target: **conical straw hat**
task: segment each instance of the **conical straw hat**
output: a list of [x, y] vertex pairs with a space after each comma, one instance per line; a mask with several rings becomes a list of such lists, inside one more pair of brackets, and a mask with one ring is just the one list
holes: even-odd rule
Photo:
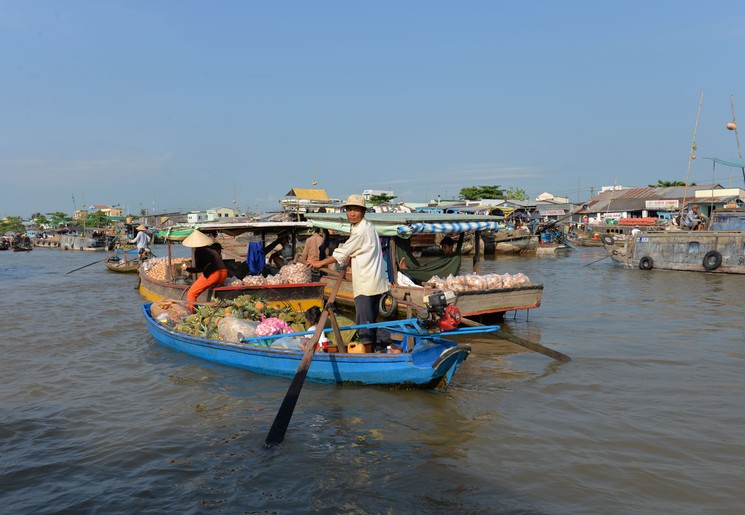
[[136, 230], [141, 231], [145, 231], [148, 229], [143, 225], [138, 225], [140, 226], [136, 227]]
[[182, 243], [184, 246], [193, 248], [209, 246], [215, 241], [205, 234], [198, 230], [194, 230], [191, 234], [184, 239]]

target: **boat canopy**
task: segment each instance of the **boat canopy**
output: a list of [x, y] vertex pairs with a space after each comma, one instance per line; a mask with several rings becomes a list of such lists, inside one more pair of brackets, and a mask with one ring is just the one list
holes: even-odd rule
[[191, 233], [194, 229], [198, 229], [203, 232], [220, 232], [230, 236], [237, 236], [247, 232], [264, 233], [298, 232], [312, 228], [311, 222], [207, 222], [205, 223], [193, 224], [186, 226], [173, 226], [159, 232], [159, 236], [169, 240], [176, 241], [182, 240]]
[[732, 158], [728, 159], [724, 159], [713, 157], [704, 157], [704, 159], [712, 160], [715, 163], [724, 165], [732, 167], [745, 168], [745, 164], [742, 159], [738, 159]]
[[[444, 214], [424, 213], [377, 213], [367, 212], [364, 218], [374, 224], [379, 235], [389, 237], [399, 237], [409, 239], [413, 233], [449, 233], [447, 234], [489, 230], [498, 231], [498, 225], [502, 217], [483, 215]], [[313, 226], [343, 233], [350, 233], [351, 227], [344, 213], [308, 213], [304, 216], [311, 222]]]

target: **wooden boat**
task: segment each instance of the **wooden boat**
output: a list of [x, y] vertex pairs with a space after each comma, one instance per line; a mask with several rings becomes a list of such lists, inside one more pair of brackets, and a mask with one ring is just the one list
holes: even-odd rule
[[538, 248], [539, 242], [539, 237], [528, 232], [514, 231], [511, 233], [505, 233], [505, 236], [501, 236], [501, 232], [497, 234], [493, 242], [493, 254], [515, 254], [533, 252]]
[[745, 208], [725, 208], [713, 212], [707, 230], [690, 231], [686, 230], [675, 230], [647, 232], [643, 230], [639, 236], [619, 239], [602, 235], [604, 246], [614, 264], [627, 268], [651, 269], [740, 274], [745, 273], [745, 260], [742, 255], [745, 244]]
[[119, 259], [118, 258], [110, 258], [103, 262], [109, 271], [120, 273], [137, 273], [139, 270], [140, 263], [138, 259], [128, 260]]
[[33, 250], [33, 246], [29, 243], [19, 243], [21, 244], [16, 244], [12, 245], [12, 250], [15, 252], [26, 252], [31, 251]]
[[[404, 302], [411, 300], [418, 303], [426, 296], [441, 290], [433, 287], [411, 286], [402, 285], [396, 280], [399, 271], [405, 274], [410, 271], [399, 269], [400, 249], [405, 249], [412, 234], [447, 234], [459, 236], [459, 246], [468, 232], [474, 233], [473, 269], [476, 274], [480, 271], [481, 231], [497, 231], [500, 218], [484, 215], [468, 215], [425, 213], [366, 213], [365, 218], [375, 225], [379, 235], [384, 241], [384, 251], [388, 268], [391, 295], [400, 302], [395, 315], [406, 319], [408, 311]], [[456, 291], [454, 304], [460, 311], [462, 315], [481, 322], [489, 322], [503, 317], [505, 312], [532, 309], [541, 306], [543, 284], [528, 282], [517, 286], [487, 289]], [[350, 227], [345, 214], [333, 213], [307, 213], [306, 218], [315, 226], [345, 234], [349, 233]], [[350, 271], [337, 294], [336, 303], [351, 309], [354, 305]], [[323, 277], [326, 295], [330, 294], [333, 277]]]
[[[243, 295], [255, 295], [277, 307], [290, 305], [294, 310], [305, 310], [313, 306], [323, 306], [323, 283], [319, 282], [266, 285], [248, 285], [222, 286], [209, 289], [201, 294], [198, 301], [205, 302], [215, 299], [234, 299]], [[150, 259], [139, 268], [140, 285], [138, 290], [149, 302], [164, 299], [186, 300], [187, 292], [193, 281], [190, 276], [182, 275], [182, 263], [174, 263], [171, 253], [171, 240], [168, 240], [168, 257]], [[279, 235], [288, 234], [291, 238], [290, 245], [295, 250], [297, 234], [310, 230], [311, 226], [309, 222], [232, 222], [222, 223], [212, 222], [194, 226], [204, 232], [216, 232], [233, 236], [250, 234], [252, 239], [261, 243], [264, 248], [272, 248], [276, 242]], [[229, 268], [238, 268], [237, 263], [225, 260]], [[185, 236], [179, 232], [177, 241], [181, 241]]]
[[[419, 326], [416, 319], [384, 323], [367, 324], [363, 327], [384, 327], [392, 333], [401, 335], [402, 353], [334, 353], [316, 352], [307, 373], [307, 379], [312, 382], [346, 384], [414, 386], [426, 388], [446, 388], [457, 370], [470, 353], [470, 346], [459, 344], [444, 337], [475, 332], [494, 331], [498, 326], [462, 329], [438, 334], [429, 334]], [[198, 337], [174, 331], [162, 325], [152, 317], [149, 304], [144, 304], [143, 311], [148, 329], [156, 341], [171, 348], [208, 361], [243, 369], [260, 374], [290, 378], [295, 376], [304, 351], [270, 347], [271, 340], [300, 336], [310, 336], [311, 332], [274, 335], [267, 337], [245, 339], [241, 344]], [[355, 330], [364, 326], [344, 326], [341, 331]]]

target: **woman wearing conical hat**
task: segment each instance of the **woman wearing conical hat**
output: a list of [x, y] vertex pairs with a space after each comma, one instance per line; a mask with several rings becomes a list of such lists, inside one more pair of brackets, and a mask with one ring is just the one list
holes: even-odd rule
[[202, 273], [188, 290], [187, 299], [188, 303], [196, 303], [198, 298], [201, 293], [212, 287], [220, 286], [227, 279], [228, 271], [221, 257], [221, 246], [210, 237], [198, 230], [194, 230], [191, 234], [184, 239], [182, 243], [183, 245], [194, 249], [194, 266], [186, 269], [189, 273]]

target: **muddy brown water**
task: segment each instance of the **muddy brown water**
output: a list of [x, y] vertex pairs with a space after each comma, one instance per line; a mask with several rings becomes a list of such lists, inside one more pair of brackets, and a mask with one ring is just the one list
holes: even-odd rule
[[31, 253], [0, 252], [2, 356], [0, 363], [0, 513], [264, 513], [741, 513], [745, 502], [745, 326], [742, 303], [745, 277], [738, 276], [615, 269], [603, 257], [602, 249], [581, 249], [561, 257], [501, 258], [484, 262], [482, 272], [522, 272], [545, 285], [543, 305], [529, 314], [508, 314], [505, 329], [570, 355], [573, 361], [564, 364], [486, 336], [469, 338], [474, 350], [446, 392], [305, 384], [284, 444], [269, 451], [261, 447], [289, 381], [211, 364], [159, 346], [149, 335], [142, 320], [135, 276], [108, 272], [102, 264], [63, 274], [105, 255], [37, 248]]

